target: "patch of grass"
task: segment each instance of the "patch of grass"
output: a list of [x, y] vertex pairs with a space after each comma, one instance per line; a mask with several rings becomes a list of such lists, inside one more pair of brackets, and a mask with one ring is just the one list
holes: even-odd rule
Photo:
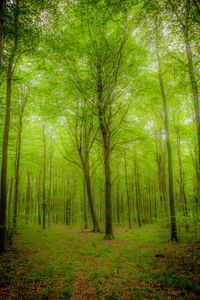
[[141, 290], [138, 286], [134, 286], [132, 289], [132, 295], [135, 299], [136, 297], [137, 299], [142, 297], [143, 295], [143, 294]]
[[5, 272], [3, 272], [0, 277], [1, 281], [7, 281], [11, 279], [12, 277], [9, 273]]
[[155, 279], [161, 283], [164, 285], [162, 286], [169, 286], [169, 285], [173, 286], [176, 290], [180, 290], [184, 289], [187, 291], [193, 291], [195, 292], [197, 288], [195, 283], [192, 281], [182, 276], [176, 274], [172, 272], [158, 272], [154, 274], [152, 274], [153, 279]]
[[8, 256], [4, 256], [2, 260], [2, 262], [6, 263], [10, 263], [10, 258]]
[[46, 268], [44, 274], [45, 272], [45, 276], [46, 275], [53, 278], [56, 276], [56, 268], [55, 264], [51, 263], [49, 263]]
[[155, 291], [154, 295], [157, 300], [164, 300], [164, 299], [161, 292], [159, 291]]
[[[70, 299], [74, 286], [78, 288], [74, 283], [77, 277], [84, 272], [89, 272], [88, 280], [94, 289], [99, 299], [110, 300], [119, 300], [124, 290], [133, 299], [153, 298], [160, 299], [164, 299], [171, 296], [169, 291], [173, 291], [172, 297], [182, 298], [196, 295], [200, 296], [200, 290], [195, 282], [195, 276], [193, 282], [194, 271], [191, 267], [189, 259], [187, 265], [179, 264], [179, 251], [184, 255], [188, 250], [178, 244], [165, 242], [165, 236], [161, 241], [160, 232], [156, 226], [149, 228], [147, 226], [140, 229], [136, 228], [130, 231], [115, 234], [115, 241], [103, 241], [104, 234], [86, 233], [75, 230], [69, 229], [63, 226], [55, 225], [49, 230], [42, 231], [39, 227], [31, 225], [21, 229], [21, 236], [16, 236], [16, 253], [7, 253], [3, 256], [0, 264], [2, 281], [6, 286], [11, 284], [15, 285], [15, 291], [19, 279], [20, 285], [32, 291], [31, 286], [35, 284], [38, 288], [38, 292], [35, 299], [48, 299], [48, 297], [58, 299]], [[156, 253], [163, 253], [165, 259], [154, 258]], [[28, 299], [34, 299], [32, 294]], [[191, 254], [188, 252], [187, 257]]]
[[65, 287], [62, 291], [62, 295], [65, 296], [65, 299], [70, 299], [70, 295], [72, 291], [72, 286], [69, 286]]

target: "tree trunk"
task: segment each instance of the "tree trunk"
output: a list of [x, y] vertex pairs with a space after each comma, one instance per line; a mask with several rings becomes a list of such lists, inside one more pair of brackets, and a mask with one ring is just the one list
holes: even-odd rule
[[136, 202], [137, 218], [139, 227], [141, 227], [141, 204], [140, 189], [139, 178], [138, 167], [136, 159], [136, 151], [135, 153], [134, 162], [135, 178], [135, 182], [136, 198]]
[[83, 203], [84, 219], [84, 228], [87, 229], [88, 227], [87, 211], [86, 198], [85, 183], [85, 179], [83, 175]]
[[166, 179], [165, 154], [163, 150], [162, 142], [161, 138], [162, 134], [162, 132], [160, 128], [156, 133], [156, 149], [157, 147], [156, 156], [156, 160], [158, 168], [158, 175], [159, 191], [161, 210], [161, 216], [163, 220], [167, 215], [167, 196]]
[[8, 223], [7, 221], [8, 226], [8, 230], [10, 230], [11, 224], [11, 215], [12, 199], [13, 183], [13, 177], [11, 177], [10, 182], [9, 195], [8, 210]]
[[13, 228], [14, 232], [16, 230], [17, 220], [17, 210], [18, 206], [19, 190], [19, 182], [20, 178], [19, 173], [20, 166], [21, 150], [21, 141], [22, 129], [23, 115], [25, 107], [25, 103], [23, 103], [21, 109], [19, 121], [19, 126], [16, 151], [16, 167], [15, 184], [15, 198], [14, 205], [13, 222]]
[[83, 146], [84, 148], [83, 153], [82, 151], [82, 147], [79, 147], [78, 150], [82, 166], [85, 183], [82, 183], [86, 185], [87, 194], [89, 205], [91, 215], [92, 219], [93, 227], [93, 232], [100, 232], [99, 224], [94, 205], [94, 202], [92, 194], [91, 185], [90, 172], [89, 155], [88, 144], [86, 130], [84, 130], [85, 136], [85, 142]]
[[173, 169], [172, 154], [170, 138], [169, 127], [168, 115], [167, 102], [165, 92], [162, 75], [161, 71], [161, 67], [159, 54], [157, 54], [159, 73], [159, 79], [160, 87], [163, 103], [164, 114], [165, 122], [165, 128], [166, 142], [168, 157], [168, 174], [169, 188], [170, 208], [171, 228], [171, 240], [177, 241], [177, 234], [176, 219], [175, 215], [174, 196], [173, 176]]
[[3, 48], [4, 32], [4, 22], [5, 12], [7, 1], [8, 0], [1, 0], [0, 3], [0, 74], [1, 74], [2, 58]]
[[130, 198], [128, 184], [127, 168], [126, 152], [126, 147], [125, 149], [124, 156], [124, 160], [125, 176], [126, 191], [127, 197], [128, 213], [129, 228], [133, 227], [132, 226], [131, 221], [131, 211], [130, 202]]
[[90, 209], [93, 225], [93, 232], [100, 232], [100, 230], [97, 217], [96, 214], [96, 212], [94, 208], [94, 203], [92, 195], [91, 187], [91, 183], [90, 179], [88, 163], [86, 162], [84, 162], [83, 169], [85, 180], [86, 187], [88, 199]]
[[180, 133], [178, 125], [176, 129], [177, 141], [177, 153], [179, 165], [179, 171], [180, 189], [180, 197], [181, 203], [183, 210], [184, 215], [186, 216], [187, 214], [187, 209], [185, 193], [184, 188], [184, 179], [182, 163], [181, 152], [180, 137]]
[[45, 126], [43, 122], [43, 144], [44, 154], [43, 171], [43, 198], [42, 207], [43, 211], [42, 220], [42, 228], [45, 229], [46, 227], [46, 189], [45, 191], [46, 185], [45, 187], [46, 181], [46, 148], [45, 131]]
[[50, 228], [51, 220], [51, 194], [52, 178], [52, 163], [53, 155], [52, 140], [52, 136], [51, 138], [51, 149], [50, 158], [50, 162], [49, 171], [50, 169], [49, 178], [49, 183], [48, 198], [48, 228]]
[[105, 235], [104, 239], [108, 239], [109, 240], [114, 238], [113, 231], [112, 211], [111, 194], [111, 179], [110, 160], [110, 148], [109, 141], [107, 144], [107, 138], [108, 137], [104, 136], [104, 162], [105, 182], [105, 190], [106, 210], [106, 222]]
[[112, 210], [111, 195], [111, 179], [110, 158], [111, 149], [110, 142], [110, 134], [108, 129], [108, 125], [106, 126], [104, 119], [105, 115], [105, 111], [103, 108], [103, 91], [101, 67], [99, 64], [97, 67], [97, 72], [98, 76], [97, 80], [97, 84], [98, 106], [98, 116], [100, 128], [101, 133], [103, 142], [104, 160], [104, 165], [105, 187], [105, 194], [106, 214], [106, 218], [105, 235], [104, 239], [114, 239], [113, 230]]
[[30, 174], [31, 173], [27, 172], [27, 188], [26, 203], [26, 225], [28, 225], [29, 219], [30, 207], [31, 187], [30, 178]]
[[189, 39], [188, 25], [186, 21], [186, 25], [182, 25], [183, 34], [184, 34], [187, 57], [187, 60], [188, 70], [191, 86], [192, 87], [193, 99], [194, 106], [195, 120], [197, 136], [198, 144], [198, 154], [197, 175], [197, 188], [199, 201], [200, 203], [200, 116], [199, 101], [199, 97], [198, 84], [195, 76], [195, 72], [193, 62], [193, 56]]
[[12, 48], [9, 60], [7, 75], [7, 79], [6, 102], [6, 112], [4, 129], [3, 144], [2, 156], [1, 175], [1, 185], [0, 208], [0, 252], [1, 252], [5, 249], [6, 243], [6, 217], [7, 195], [7, 172], [8, 150], [8, 145], [10, 125], [10, 114], [11, 100], [12, 84], [12, 80], [13, 66], [15, 55], [17, 50], [18, 42], [18, 36], [17, 32], [18, 28], [19, 6], [19, 2], [17, 1], [16, 13], [15, 18], [15, 38], [13, 48]]
[[120, 224], [120, 179], [118, 179], [117, 184], [117, 192], [116, 196], [117, 208], [116, 206], [117, 210], [117, 222], [119, 226]]

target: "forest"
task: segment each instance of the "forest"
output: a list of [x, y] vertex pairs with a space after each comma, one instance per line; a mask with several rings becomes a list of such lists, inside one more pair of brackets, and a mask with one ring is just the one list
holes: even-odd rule
[[0, 0], [0, 169], [0, 299], [77, 299], [84, 300], [156, 299], [199, 299], [200, 295], [200, 78], [200, 0]]

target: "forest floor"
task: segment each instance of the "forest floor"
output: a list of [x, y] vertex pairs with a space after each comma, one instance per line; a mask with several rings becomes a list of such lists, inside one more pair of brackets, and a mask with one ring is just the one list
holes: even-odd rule
[[161, 235], [161, 231], [156, 226], [130, 229], [120, 228], [115, 234], [115, 240], [109, 241], [103, 240], [103, 233], [92, 233], [87, 230], [69, 229], [59, 226], [54, 226], [49, 230], [43, 230], [37, 226], [28, 226], [20, 229], [12, 246], [0, 258], [0, 299], [32, 299], [36, 300], [43, 299], [73, 299], [88, 300], [105, 299], [109, 300], [120, 299], [200, 299], [200, 243], [185, 241], [175, 243], [167, 240], [167, 235]]

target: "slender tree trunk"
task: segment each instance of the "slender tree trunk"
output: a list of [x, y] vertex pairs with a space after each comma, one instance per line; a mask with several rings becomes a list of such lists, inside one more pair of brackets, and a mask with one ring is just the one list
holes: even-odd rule
[[41, 182], [42, 172], [41, 170], [38, 178], [37, 193], [37, 200], [38, 216], [38, 224], [41, 225], [41, 205], [40, 200], [41, 186]]
[[84, 219], [84, 228], [87, 229], [88, 227], [87, 211], [86, 198], [85, 183], [85, 179], [83, 175], [83, 203]]
[[127, 197], [128, 213], [129, 228], [133, 227], [132, 226], [131, 221], [131, 213], [130, 198], [128, 184], [127, 168], [126, 150], [126, 147], [125, 149], [124, 156], [124, 160], [125, 176], [126, 191]]
[[19, 126], [17, 142], [16, 157], [16, 167], [15, 184], [15, 198], [14, 205], [13, 222], [13, 228], [14, 232], [16, 230], [17, 220], [17, 213], [19, 197], [19, 182], [20, 178], [19, 173], [20, 167], [21, 149], [21, 141], [22, 129], [23, 115], [25, 107], [25, 103], [23, 103], [21, 109], [19, 120]]
[[149, 220], [151, 224], [152, 222], [152, 207], [151, 192], [151, 187], [149, 183], [148, 194], [148, 210], [147, 210], [149, 213]]
[[6, 215], [7, 193], [7, 172], [8, 150], [8, 142], [9, 138], [10, 122], [10, 114], [11, 98], [12, 80], [11, 82], [12, 76], [12, 67], [16, 50], [16, 47], [14, 47], [12, 53], [10, 57], [7, 75], [7, 81], [6, 102], [6, 112], [4, 129], [3, 146], [2, 156], [1, 175], [1, 188], [0, 209], [0, 252], [4, 250], [6, 245]]
[[138, 165], [136, 159], [136, 151], [135, 153], [134, 162], [135, 178], [135, 182], [136, 198], [136, 205], [137, 215], [137, 219], [139, 227], [141, 227], [141, 205], [140, 188], [139, 180]]
[[13, 183], [13, 177], [11, 177], [10, 182], [9, 194], [8, 209], [8, 223], [7, 221], [8, 225], [8, 229], [10, 230], [11, 224], [11, 215], [12, 199]]
[[104, 136], [104, 162], [105, 182], [105, 189], [106, 209], [106, 222], [105, 235], [104, 239], [108, 239], [109, 240], [114, 238], [113, 231], [112, 211], [111, 194], [111, 179], [110, 160], [110, 142], [107, 143], [107, 138], [108, 137]]
[[1, 252], [5, 249], [6, 243], [6, 217], [7, 195], [7, 172], [8, 150], [8, 145], [10, 125], [10, 112], [11, 102], [12, 82], [13, 66], [15, 55], [17, 50], [18, 42], [18, 28], [19, 6], [19, 1], [17, 1], [16, 11], [15, 18], [15, 38], [13, 48], [12, 48], [10, 56], [8, 65], [7, 78], [6, 103], [6, 112], [4, 129], [3, 144], [2, 156], [1, 175], [1, 184], [0, 207], [0, 252]]
[[105, 235], [104, 239], [114, 239], [113, 230], [112, 210], [111, 193], [111, 178], [110, 159], [110, 155], [111, 151], [110, 140], [111, 139], [109, 131], [104, 121], [105, 113], [103, 109], [103, 93], [102, 76], [102, 72], [100, 64], [97, 68], [98, 77], [97, 82], [98, 105], [98, 116], [100, 128], [101, 133], [103, 142], [104, 160], [104, 165], [105, 187], [105, 194], [106, 214], [106, 218]]
[[191, 86], [192, 87], [193, 99], [194, 106], [195, 120], [197, 136], [198, 144], [198, 154], [197, 175], [197, 188], [199, 201], [200, 203], [200, 114], [199, 103], [199, 99], [198, 82], [195, 76], [195, 71], [193, 61], [193, 56], [189, 39], [188, 25], [186, 21], [186, 25], [182, 25], [182, 28], [185, 40], [185, 44], [187, 56], [187, 60], [188, 70]]
[[46, 227], [46, 189], [45, 191], [46, 187], [46, 148], [45, 131], [45, 126], [43, 122], [43, 144], [44, 154], [43, 171], [43, 200], [42, 207], [43, 211], [42, 220], [42, 228], [45, 229]]
[[177, 143], [177, 152], [179, 164], [179, 171], [180, 189], [180, 197], [183, 210], [184, 215], [187, 215], [187, 207], [185, 194], [184, 187], [184, 179], [183, 170], [181, 154], [180, 136], [180, 133], [178, 125], [176, 129]]
[[153, 184], [154, 190], [153, 188], [154, 192], [154, 205], [155, 211], [153, 212], [155, 212], [154, 216], [156, 220], [158, 216], [157, 213], [157, 196], [156, 189], [157, 191], [156, 184], [156, 179], [154, 182], [154, 186]]
[[161, 129], [159, 129], [156, 134], [156, 145], [157, 149], [156, 154], [156, 158], [158, 169], [158, 175], [159, 191], [161, 210], [161, 216], [163, 220], [167, 215], [168, 211], [167, 210], [167, 195], [166, 180], [165, 153], [163, 150], [162, 141], [161, 139], [162, 133]]
[[53, 155], [52, 140], [52, 136], [51, 138], [51, 149], [50, 158], [50, 162], [49, 171], [50, 169], [49, 178], [49, 183], [48, 198], [48, 228], [50, 228], [51, 222], [51, 194], [52, 178], [52, 163]]
[[1, 74], [2, 58], [3, 48], [4, 32], [4, 24], [5, 12], [7, 1], [8, 0], [1, 0], [0, 3], [0, 76]]
[[120, 179], [118, 179], [117, 184], [117, 192], [116, 196], [117, 208], [117, 222], [119, 226], [120, 224]]
[[26, 202], [26, 225], [28, 225], [29, 219], [30, 209], [30, 205], [31, 189], [31, 183], [30, 174], [31, 173], [27, 172], [27, 187]]
[[103, 206], [102, 191], [102, 186], [101, 182], [102, 182], [100, 179], [99, 183], [99, 187], [100, 201], [100, 223], [102, 223], [103, 219]]
[[168, 157], [168, 171], [169, 189], [170, 207], [171, 227], [171, 240], [177, 241], [177, 232], [176, 221], [175, 212], [174, 197], [173, 172], [172, 153], [171, 146], [169, 129], [168, 112], [166, 96], [163, 81], [161, 70], [161, 67], [159, 54], [157, 54], [158, 64], [159, 70], [159, 79], [160, 87], [163, 103], [164, 114], [165, 120], [165, 128], [166, 142]]
[[89, 170], [89, 152], [86, 150], [83, 157], [81, 150], [80, 149], [79, 153], [83, 169], [84, 178], [86, 186], [87, 193], [89, 205], [91, 215], [92, 219], [93, 227], [93, 232], [99, 232], [100, 230], [98, 221], [94, 205], [94, 202], [91, 189], [91, 182]]
[[123, 189], [121, 185], [121, 211], [122, 219], [122, 223], [124, 223], [124, 198]]

